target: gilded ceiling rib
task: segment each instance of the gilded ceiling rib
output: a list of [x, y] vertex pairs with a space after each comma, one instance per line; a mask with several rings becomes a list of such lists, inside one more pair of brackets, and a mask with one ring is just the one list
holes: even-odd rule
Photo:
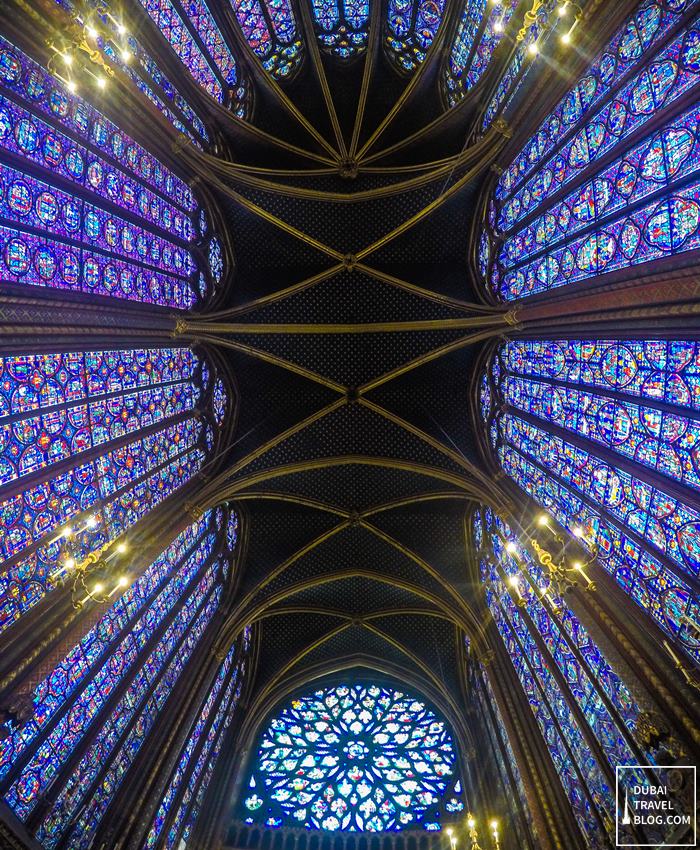
[[506, 138], [496, 130], [492, 130], [485, 136], [483, 141], [489, 141], [488, 155], [471, 168], [449, 188], [443, 191], [434, 200], [408, 219], [385, 235], [357, 253], [357, 259], [361, 260], [373, 253], [413, 227], [437, 209], [456, 194], [482, 171], [486, 164], [486, 160], [491, 161], [495, 158], [504, 144]]
[[306, 40], [306, 44], [310, 54], [314, 71], [322, 91], [323, 98], [333, 131], [339, 155], [342, 161], [348, 157], [347, 148], [328, 83], [311, 17], [309, 3], [301, 2], [298, 7]]
[[350, 519], [351, 512], [318, 500], [294, 495], [279, 491], [260, 490], [244, 494], [238, 494], [235, 501], [261, 501], [265, 500], [286, 502], [333, 514], [341, 518]]
[[494, 306], [473, 302], [469, 302], [454, 298], [429, 290], [363, 263], [359, 262], [353, 267], [358, 271], [382, 281], [397, 288], [434, 302], [458, 309], [484, 314], [492, 314], [505, 313], [507, 309], [502, 306]]
[[[321, 171], [330, 173], [337, 173], [337, 165], [335, 157], [331, 158], [287, 142], [247, 121], [235, 115], [229, 110], [213, 101], [207, 105], [226, 121], [235, 125], [239, 129], [276, 147], [299, 156], [329, 166]], [[175, 154], [182, 155], [185, 151], [190, 155], [194, 152], [199, 152], [188, 137], [181, 135], [172, 147]]]
[[226, 478], [231, 477], [264, 454], [280, 444], [290, 437], [303, 430], [328, 415], [346, 405], [347, 401], [344, 395], [329, 404], [275, 436], [229, 467], [222, 473], [220, 480], [226, 480]]
[[[454, 168], [473, 162], [481, 162], [483, 158], [484, 145], [479, 142], [474, 145], [464, 148], [459, 154], [431, 163], [425, 163], [412, 169], [413, 176], [402, 181], [357, 192], [332, 192], [324, 190], [310, 189], [290, 184], [278, 182], [260, 177], [221, 157], [201, 152], [192, 147], [191, 165], [204, 180], [215, 179], [215, 175], [264, 191], [286, 196], [325, 202], [335, 202], [356, 203], [386, 197], [420, 187], [448, 175]], [[310, 176], [312, 172], [296, 171], [294, 176], [303, 177]], [[391, 172], [375, 168], [374, 174], [387, 175]], [[361, 167], [357, 173], [363, 173]]]
[[421, 429], [383, 407], [361, 396], [358, 403], [415, 436], [441, 453], [463, 468], [474, 478], [481, 481], [486, 488], [492, 486], [493, 479], [461, 454], [425, 432]]
[[[370, 168], [370, 163], [375, 162], [392, 154], [422, 139], [450, 118], [454, 118], [457, 112], [470, 102], [467, 97], [451, 108], [445, 111], [427, 124], [407, 136], [363, 159], [363, 171], [371, 172], [376, 169]], [[504, 119], [496, 119], [500, 121], [499, 127], [502, 132], [510, 135], [510, 130]], [[379, 165], [376, 170], [382, 174], [385, 170]]]
[[502, 324], [497, 324], [493, 327], [473, 334], [467, 335], [430, 351], [375, 378], [358, 388], [358, 393], [362, 395], [410, 371], [459, 349], [493, 337], [501, 336], [504, 332]]
[[[401, 470], [436, 479], [460, 488], [466, 493], [471, 495], [475, 501], [483, 501], [485, 497], [482, 487], [468, 477], [438, 468], [404, 459], [359, 455], [344, 455], [301, 461], [263, 470], [229, 483], [218, 492], [212, 494], [207, 490], [206, 499], [202, 498], [198, 509], [202, 510], [233, 498], [247, 487], [299, 472], [345, 465], [362, 465]], [[487, 494], [486, 501], [492, 503], [491, 497]]]
[[404, 665], [400, 666], [384, 658], [365, 653], [356, 653], [336, 659], [320, 662], [311, 666], [305, 666], [303, 672], [284, 676], [275, 674], [263, 688], [264, 697], [258, 696], [247, 708], [246, 716], [237, 741], [238, 751], [250, 750], [254, 745], [254, 737], [261, 717], [267, 716], [274, 705], [287, 695], [296, 691], [311, 681], [359, 668], [365, 668], [407, 683], [419, 693], [425, 693], [431, 701], [448, 720], [460, 743], [462, 750], [473, 749], [475, 744], [471, 727], [463, 720], [464, 712], [454, 713], [449, 703], [445, 702], [446, 689], [443, 682], [437, 690], [431, 682], [427, 681]]
[[470, 622], [472, 627], [472, 636], [486, 642], [486, 634], [478, 617], [476, 617], [472, 608], [461, 594], [448, 582], [444, 578], [441, 571], [402, 543], [372, 524], [361, 518], [360, 525], [391, 547], [395, 549], [418, 566], [449, 594], [459, 609], [463, 611], [466, 617], [465, 622]]
[[247, 313], [298, 293], [338, 274], [346, 268], [345, 263], [340, 263], [325, 270], [306, 278], [299, 282], [290, 286], [232, 308], [216, 312], [199, 314], [208, 319], [222, 319]]
[[[234, 340], [204, 334], [191, 337], [191, 343], [207, 343], [224, 348], [235, 350], [280, 367], [340, 393], [346, 393], [348, 388], [299, 365], [270, 353]], [[182, 339], [190, 339], [190, 335], [182, 333]]]
[[331, 157], [331, 162], [337, 164], [339, 153], [311, 123], [295, 105], [286, 94], [276, 80], [264, 70], [260, 59], [254, 52], [251, 46], [241, 30], [240, 24], [235, 15], [230, 15], [233, 33], [238, 47], [248, 58], [249, 62], [253, 65], [258, 72], [255, 76], [257, 84], [266, 89], [277, 101]]
[[507, 326], [503, 313], [490, 316], [482, 316], [446, 319], [434, 319], [350, 324], [336, 323], [245, 323], [198, 321], [183, 320], [178, 324], [179, 331], [196, 336], [203, 333], [216, 334], [226, 333], [244, 335], [249, 334], [260, 335], [356, 334], [458, 330], [463, 330], [493, 326], [503, 331]]
[[436, 688], [441, 689], [452, 710], [455, 714], [459, 714], [463, 710], [455, 700], [453, 695], [445, 688], [441, 680], [424, 660], [405, 644], [389, 635], [379, 628], [371, 623], [363, 622], [363, 627], [383, 640], [407, 656], [419, 670], [421, 670], [428, 679]]
[[455, 607], [451, 603], [420, 586], [395, 576], [389, 576], [370, 570], [360, 568], [334, 572], [325, 572], [313, 577], [295, 583], [245, 607], [242, 601], [232, 610], [223, 626], [217, 642], [218, 647], [225, 648], [244, 626], [255, 622], [261, 614], [273, 608], [277, 603], [311, 589], [355, 578], [361, 578], [394, 588], [398, 588], [429, 602], [445, 612], [446, 619], [450, 620], [460, 627], [475, 641], [480, 641], [483, 635], [486, 640], [480, 617], [465, 604]]
[[360, 91], [349, 151], [349, 159], [356, 164], [358, 143], [363, 123], [368, 93], [372, 76], [376, 54], [378, 53], [381, 30], [380, 11], [381, 4], [377, 2], [371, 4], [371, 15], [369, 23], [368, 39]]
[[392, 501], [373, 506], [359, 513], [362, 518], [373, 516], [373, 515], [398, 508], [429, 501], [448, 500], [457, 500], [472, 501], [472, 497], [463, 492], [450, 490], [439, 492], [431, 491]]
[[[357, 156], [358, 161], [362, 162], [366, 153], [370, 150], [387, 128], [393, 121], [413, 92], [435, 56], [439, 57], [442, 53], [442, 46], [445, 39], [447, 27], [445, 21], [446, 9], [437, 34], [429, 48], [424, 60], [415, 72], [402, 92], [399, 96], [390, 110], [378, 126], [371, 134], [359, 150]], [[449, 1], [444, 5], [449, 6]]]

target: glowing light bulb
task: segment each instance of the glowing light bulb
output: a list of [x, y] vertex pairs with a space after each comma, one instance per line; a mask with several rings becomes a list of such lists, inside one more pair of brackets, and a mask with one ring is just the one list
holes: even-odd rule
[[543, 514], [539, 516], [537, 521], [540, 526], [547, 526], [548, 524], [548, 516], [545, 514]]
[[96, 527], [98, 523], [96, 517], [92, 516], [88, 518], [86, 522], [86, 526], [88, 529], [92, 529]]
[[93, 592], [96, 593], [101, 593], [103, 590], [103, 585], [100, 583], [96, 583], [98, 584], [95, 584]]
[[73, 58], [70, 54], [66, 53], [61, 55], [64, 62], [67, 66], [71, 66], [73, 62]]
[[454, 832], [452, 828], [448, 828], [447, 831], [447, 833], [450, 838], [453, 836]]
[[116, 549], [117, 553], [122, 554], [126, 552], [127, 550], [127, 546], [125, 543], [121, 543], [117, 545]]
[[129, 579], [125, 576], [121, 576], [118, 580], [118, 584], [120, 587], [124, 587], [128, 585], [129, 583]]
[[562, 3], [564, 4], [560, 4], [557, 8], [557, 12], [559, 16], [559, 17], [563, 17], [566, 13], [568, 3]]
[[574, 561], [572, 565], [574, 569], [579, 570], [579, 571], [583, 569], [583, 566], [581, 562], [577, 561]]
[[574, 526], [572, 530], [573, 535], [577, 538], [582, 538], [584, 535], [583, 529], [579, 526]]
[[68, 90], [73, 94], [77, 92], [77, 86], [75, 82], [71, 80], [67, 82], [67, 86]]
[[536, 42], [532, 42], [528, 47], [528, 51], [531, 56], [535, 56], [537, 55], [539, 50], [538, 46]]
[[506, 545], [506, 551], [511, 554], [513, 554], [517, 552], [517, 548], [516, 544], [512, 541], [509, 541]]
[[503, 22], [500, 18], [494, 22], [494, 27], [493, 25], [494, 32], [499, 33], [503, 32], [504, 26], [503, 27]]
[[122, 60], [125, 64], [128, 64], [131, 59], [131, 52], [125, 49], [121, 52], [121, 56]]
[[86, 29], [86, 33], [88, 37], [94, 40], [98, 37], [98, 33], [96, 29], [92, 26], [88, 26]]
[[75, 559], [71, 557], [68, 557], [65, 562], [65, 566], [67, 569], [71, 569], [75, 567], [76, 563]]
[[475, 818], [469, 817], [467, 823], [469, 828], [472, 829], [475, 827], [476, 823], [474, 819]]
[[125, 26], [122, 24], [118, 24], [117, 27], [117, 31], [121, 36], [125, 35], [127, 31]]
[[568, 32], [562, 35], [561, 38], [562, 43], [566, 45], [570, 44], [571, 40], [571, 34]]
[[490, 826], [493, 831], [497, 831], [498, 827], [498, 821], [494, 819], [490, 822]]
[[106, 86], [106, 79], [103, 77], [97, 77], [97, 84], [100, 89], [104, 89]]
[[66, 538], [64, 539], [69, 539], [72, 535], [72, 528], [70, 527], [66, 527], [62, 532], [62, 537]]
[[519, 580], [517, 576], [511, 576], [508, 581], [511, 587], [516, 588], [519, 586]]

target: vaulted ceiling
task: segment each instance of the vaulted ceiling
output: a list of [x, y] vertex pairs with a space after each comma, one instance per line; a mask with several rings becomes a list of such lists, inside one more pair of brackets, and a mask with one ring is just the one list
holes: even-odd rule
[[[471, 280], [470, 247], [480, 215], [479, 192], [510, 133], [500, 125], [479, 142], [469, 135], [478, 100], [445, 112], [437, 74], [444, 57], [445, 26], [416, 74], [400, 75], [381, 46], [380, 6], [374, 3], [368, 50], [348, 64], [319, 52], [305, 18], [307, 59], [294, 79], [280, 87], [248, 56], [257, 87], [251, 123], [223, 124], [215, 156], [181, 145], [177, 155], [217, 200], [236, 261], [232, 286], [216, 311], [178, 324], [182, 338], [213, 344], [223, 351], [237, 383], [239, 419], [224, 471], [206, 486], [206, 497], [231, 499], [243, 510], [245, 533], [239, 564], [238, 591], [222, 644], [249, 621], [258, 624], [259, 654], [248, 713], [257, 717], [283, 694], [324, 673], [360, 666], [413, 682], [445, 709], [464, 732], [464, 636], [481, 641], [484, 618], [469, 557], [465, 517], [474, 501], [502, 505], [505, 499], [479, 455], [474, 427], [475, 379], [483, 365], [483, 346], [510, 328], [511, 314], [486, 302]], [[448, 2], [446, 16], [454, 22], [458, 9]]]

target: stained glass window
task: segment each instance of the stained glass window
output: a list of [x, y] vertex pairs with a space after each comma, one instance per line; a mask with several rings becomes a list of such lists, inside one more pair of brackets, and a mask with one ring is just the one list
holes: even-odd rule
[[406, 692], [369, 683], [326, 687], [293, 699], [275, 715], [259, 740], [258, 755], [248, 782], [243, 808], [245, 820], [273, 827], [297, 825], [312, 829], [376, 832], [422, 826], [428, 829], [440, 829], [444, 819], [450, 820], [449, 811], [460, 812], [464, 806], [455, 787], [457, 770], [453, 740], [445, 721], [420, 699]]
[[107, 653], [117, 653], [125, 662], [134, 657], [176, 603], [212, 548], [213, 536], [206, 536], [211, 523], [208, 513], [198, 522], [190, 526], [144, 571], [112, 605], [98, 622], [35, 689], [33, 694], [34, 714], [0, 743], [0, 778], [4, 778], [25, 751], [68, 703], [71, 698], [84, 687], [90, 676], [107, 697], [117, 681], [110, 673], [111, 663]]
[[700, 567], [700, 514], [696, 511], [698, 482], [697, 453], [693, 449], [699, 430], [700, 387], [698, 343], [679, 340], [512, 340], [500, 348], [495, 445], [503, 469], [567, 529], [583, 528], [583, 544], [599, 551], [598, 561], [628, 594], [687, 653], [700, 661], [700, 608], [694, 587]]
[[318, 39], [322, 46], [331, 53], [343, 59], [348, 59], [365, 49], [367, 41], [367, 29], [369, 14], [369, 0], [313, 0], [312, 6]]
[[184, 6], [185, 11], [182, 15], [172, 0], [140, 0], [141, 4], [197, 83], [221, 104], [226, 103], [231, 91], [236, 102], [236, 109], [240, 110], [245, 100], [245, 87], [241, 85], [236, 62], [212, 14], [204, 0], [188, 0]]
[[568, 25], [558, 14], [558, 0], [546, 0], [537, 9], [534, 19], [524, 25], [516, 39], [516, 44], [511, 58], [485, 111], [481, 125], [482, 132], [488, 129], [498, 115], [502, 114], [513, 99], [516, 93], [530, 75], [530, 71], [539, 63], [539, 55], [553, 40], [558, 24]]
[[[167, 834], [163, 845], [167, 848], [172, 847], [182, 829], [187, 812], [197, 795], [201, 779], [206, 777], [205, 767], [211, 756], [214, 764], [219, 752], [214, 753], [214, 748], [229, 722], [237, 704], [246, 662], [242, 657], [234, 666], [237, 649], [234, 643], [221, 666], [184, 748], [142, 849], [155, 848], [161, 834]], [[180, 804], [166, 829], [169, 814], [178, 793], [184, 787]]]
[[[483, 721], [492, 739], [494, 756], [501, 780], [506, 791], [506, 805], [509, 809], [512, 827], [515, 831], [522, 847], [527, 847], [527, 839], [520, 821], [523, 817], [527, 828], [537, 839], [537, 832], [527, 800], [524, 784], [504, 722], [489, 679], [480, 665], [475, 672], [475, 686], [474, 690]], [[482, 534], [481, 513], [476, 513], [474, 519], [475, 539]]]
[[208, 251], [209, 266], [212, 277], [217, 284], [221, 282], [224, 271], [224, 262], [221, 244], [218, 238], [215, 237], [210, 240]]
[[303, 56], [302, 43], [299, 37], [297, 24], [290, 0], [231, 0], [231, 4], [244, 36], [253, 51], [259, 58], [263, 66], [274, 78], [283, 79], [290, 77], [299, 67]]
[[493, 4], [489, 9], [487, 0], [467, 0], [462, 11], [458, 25], [443, 74], [443, 83], [449, 105], [454, 106], [471, 90], [475, 87], [482, 77], [495, 50], [502, 38], [515, 8], [515, 4]]
[[386, 25], [385, 45], [390, 57], [402, 70], [410, 72], [415, 70], [423, 61], [429, 48], [433, 42], [443, 18], [445, 4], [444, 0], [389, 0]]
[[189, 308], [199, 301], [193, 281], [197, 270], [190, 246], [196, 234], [192, 219], [197, 205], [188, 186], [86, 102], [63, 88], [44, 70], [0, 36], [0, 147], [31, 166], [31, 175], [22, 166], [5, 168], [0, 186], [0, 264], [3, 281], [24, 285], [60, 288], [171, 307]]
[[[201, 142], [210, 138], [200, 117], [164, 72], [153, 57], [133, 35], [127, 32], [118, 18], [118, 9], [105, 2], [98, 3], [94, 0], [86, 0], [92, 11], [91, 21], [93, 25], [99, 22], [103, 31], [94, 41], [106, 58], [119, 68], [178, 131], [183, 133], [201, 148]], [[75, 20], [84, 16], [83, 8], [71, 0], [56, 0]]]
[[192, 477], [201, 467], [206, 455], [205, 438], [209, 429], [197, 408], [204, 380], [204, 364], [189, 349], [132, 349], [124, 350], [11, 355], [0, 358], [0, 630], [4, 630], [58, 585], [71, 579], [73, 567], [104, 548]]
[[[583, 625], [554, 587], [543, 567], [531, 557], [528, 548], [514, 537], [509, 527], [487, 510], [485, 514], [487, 543], [481, 562], [482, 579], [485, 583], [487, 602], [535, 713], [577, 820], [590, 847], [608, 847], [605, 829], [614, 829], [615, 791], [610, 782], [616, 766], [638, 764], [642, 748], [637, 740], [636, 723], [640, 710], [625, 684], [614, 671]], [[608, 765], [597, 761], [587, 741], [593, 736]], [[653, 842], [663, 837], [651, 831], [646, 837]], [[625, 827], [620, 823], [618, 838], [624, 842]], [[644, 784], [643, 776], [635, 776], [627, 781]]]
[[[681, 15], [697, 5], [693, 2], [667, 4], [658, 0], [645, 0], [546, 119], [497, 181], [489, 226], [479, 245], [479, 267], [502, 300], [519, 298], [698, 248], [700, 221], [700, 185], [696, 147], [697, 109], [683, 108], [684, 98], [700, 81], [697, 53], [700, 42], [700, 16], [675, 33]], [[664, 123], [639, 139], [640, 132], [662, 107], [665, 115]], [[607, 164], [591, 173], [591, 164], [605, 156]]]

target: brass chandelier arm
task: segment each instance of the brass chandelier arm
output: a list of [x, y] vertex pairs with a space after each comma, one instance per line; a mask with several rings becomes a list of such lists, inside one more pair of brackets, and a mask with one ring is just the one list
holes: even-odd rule
[[342, 161], [347, 158], [347, 148], [328, 83], [311, 17], [310, 6], [307, 2], [301, 2], [297, 5], [301, 15], [303, 28], [305, 32], [307, 45], [311, 58], [314, 71], [322, 91], [323, 98], [333, 131], [338, 152]]
[[376, 2], [371, 5], [371, 14], [369, 24], [369, 34], [359, 98], [353, 128], [349, 151], [349, 158], [356, 163], [358, 145], [363, 123], [369, 89], [374, 69], [375, 56], [379, 49], [379, 42], [381, 29], [380, 12], [381, 3]]

